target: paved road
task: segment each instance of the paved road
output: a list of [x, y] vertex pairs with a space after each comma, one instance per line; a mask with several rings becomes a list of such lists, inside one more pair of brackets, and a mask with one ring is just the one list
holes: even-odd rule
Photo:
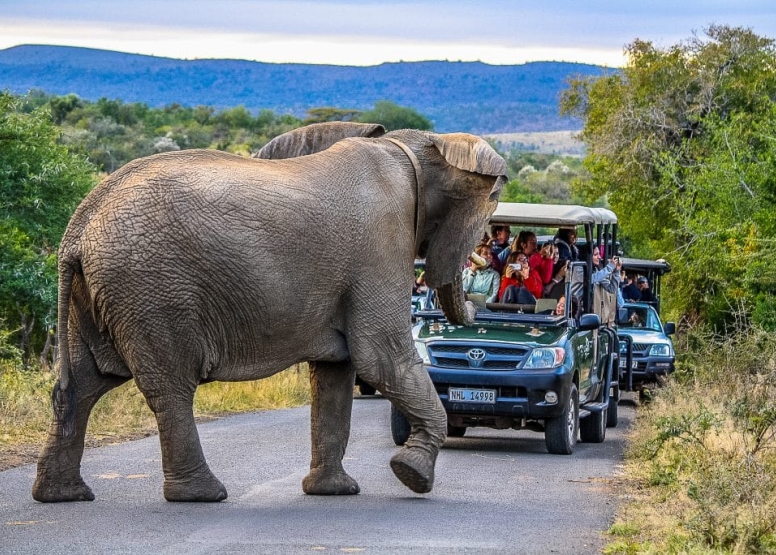
[[416, 495], [397, 482], [387, 463], [395, 449], [389, 434], [389, 403], [378, 396], [355, 399], [352, 436], [344, 466], [359, 481], [362, 492], [359, 496], [335, 497], [304, 496], [300, 484], [309, 464], [309, 407], [236, 416], [200, 425], [200, 433], [210, 466], [229, 490], [229, 499], [219, 504], [176, 504], [163, 501], [159, 444], [156, 437], [86, 451], [81, 471], [98, 499], [90, 503], [38, 504], [29, 496], [35, 470], [33, 464], [0, 473], [0, 553], [159, 553], [163, 554], [290, 553], [507, 553], [512, 554], [597, 553], [602, 544], [600, 533], [609, 526], [616, 507], [616, 497], [605, 481], [616, 474], [622, 457], [623, 433], [635, 415], [632, 406], [620, 406], [621, 425], [608, 431], [604, 444], [579, 444], [573, 456], [547, 455], [541, 433], [471, 429], [464, 438], [450, 438], [438, 458], [435, 490], [429, 495]]

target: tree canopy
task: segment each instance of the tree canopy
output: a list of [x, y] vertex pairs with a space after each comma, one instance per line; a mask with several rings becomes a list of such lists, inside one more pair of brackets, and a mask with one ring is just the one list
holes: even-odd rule
[[384, 100], [376, 102], [374, 108], [363, 112], [354, 120], [363, 123], [378, 123], [383, 125], [389, 131], [401, 129], [433, 130], [433, 124], [428, 118], [411, 108], [401, 106], [389, 101]]
[[22, 347], [28, 355], [32, 339], [45, 337], [46, 328], [55, 321], [57, 272], [56, 263], [56, 249], [72, 213], [95, 182], [94, 167], [81, 156], [73, 154], [59, 142], [59, 130], [52, 122], [48, 113], [40, 108], [27, 112], [22, 111], [22, 99], [0, 92], [0, 318], [4, 317], [9, 325], [20, 330]]
[[772, 39], [760, 37], [747, 29], [713, 25], [701, 35], [664, 49], [638, 39], [627, 47], [628, 63], [622, 70], [596, 79], [574, 79], [560, 101], [563, 112], [584, 118], [582, 137], [587, 147], [586, 167], [591, 178], [576, 184], [589, 201], [605, 196], [619, 217], [638, 255], [648, 257], [665, 256], [674, 268], [668, 279], [673, 309], [720, 324], [729, 323], [734, 316], [746, 315], [770, 327], [776, 327], [776, 264], [776, 210], [776, 51]]

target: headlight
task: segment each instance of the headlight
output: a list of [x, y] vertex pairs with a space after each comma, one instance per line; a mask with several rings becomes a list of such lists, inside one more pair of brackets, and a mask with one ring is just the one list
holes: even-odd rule
[[655, 344], [651, 347], [649, 352], [650, 356], [673, 356], [672, 350], [670, 345], [662, 343], [660, 344]]
[[427, 348], [425, 342], [421, 341], [416, 341], [414, 344], [417, 352], [421, 359], [424, 364], [431, 364], [430, 359]]
[[562, 364], [565, 358], [565, 350], [556, 346], [551, 348], [538, 348], [533, 350], [528, 357], [523, 368], [528, 369], [545, 369], [557, 367]]

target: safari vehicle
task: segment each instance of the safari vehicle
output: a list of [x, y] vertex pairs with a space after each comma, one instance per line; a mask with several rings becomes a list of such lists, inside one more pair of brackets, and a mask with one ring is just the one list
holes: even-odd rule
[[661, 282], [662, 276], [670, 272], [672, 267], [663, 259], [653, 260], [641, 259], [621, 257], [622, 270], [627, 273], [634, 273], [643, 276], [647, 278], [656, 301], [650, 303], [660, 314]]
[[[607, 426], [616, 426], [619, 391], [616, 375], [618, 348], [615, 321], [616, 295], [591, 285], [592, 261], [590, 249], [580, 252], [580, 260], [573, 262], [562, 285], [566, 300], [575, 294], [582, 314], [572, 314], [570, 302], [561, 314], [555, 314], [555, 299], [539, 299], [536, 305], [480, 303], [473, 327], [449, 325], [440, 309], [428, 308], [415, 312], [416, 322], [413, 332], [416, 347], [448, 415], [448, 436], [463, 436], [469, 427], [488, 427], [498, 429], [529, 429], [543, 432], [547, 451], [556, 454], [572, 454], [578, 438], [585, 442], [604, 442]], [[573, 225], [588, 244], [602, 244], [608, 260], [615, 244], [617, 218], [610, 210], [577, 206], [500, 203], [489, 224], [506, 224], [518, 229], [530, 229], [538, 234]], [[391, 425], [394, 442], [401, 446], [409, 437], [409, 424], [402, 413], [392, 407]]]
[[670, 265], [664, 260], [652, 260], [628, 258], [622, 258], [622, 270], [628, 273], [634, 273], [647, 278], [656, 300], [649, 302], [626, 303], [621, 307], [618, 316], [618, 334], [620, 339], [619, 378], [620, 389], [628, 391], [641, 389], [647, 385], [658, 383], [660, 379], [674, 371], [675, 354], [672, 341], [669, 336], [675, 334], [675, 326], [673, 322], [662, 323], [659, 316], [661, 296], [661, 277], [671, 271]]
[[673, 322], [662, 323], [654, 307], [646, 303], [626, 303], [618, 310], [618, 335], [620, 339], [619, 378], [621, 388], [628, 391], [642, 388], [647, 384], [658, 383], [660, 379], [674, 371], [675, 354], [672, 341], [669, 336], [675, 333], [675, 326]]

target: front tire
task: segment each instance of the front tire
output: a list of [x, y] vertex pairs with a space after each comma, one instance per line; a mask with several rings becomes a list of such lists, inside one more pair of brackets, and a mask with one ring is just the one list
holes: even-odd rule
[[600, 411], [592, 413], [580, 421], [580, 438], [582, 442], [591, 443], [602, 443], [605, 439], [608, 411]]
[[545, 441], [548, 452], [554, 454], [559, 454], [568, 455], [572, 454], [576, 443], [579, 430], [579, 401], [577, 385], [572, 382], [568, 400], [562, 414], [557, 417], [545, 419]]
[[398, 446], [403, 446], [409, 438], [411, 430], [410, 424], [406, 417], [391, 403], [391, 432], [394, 443]]

